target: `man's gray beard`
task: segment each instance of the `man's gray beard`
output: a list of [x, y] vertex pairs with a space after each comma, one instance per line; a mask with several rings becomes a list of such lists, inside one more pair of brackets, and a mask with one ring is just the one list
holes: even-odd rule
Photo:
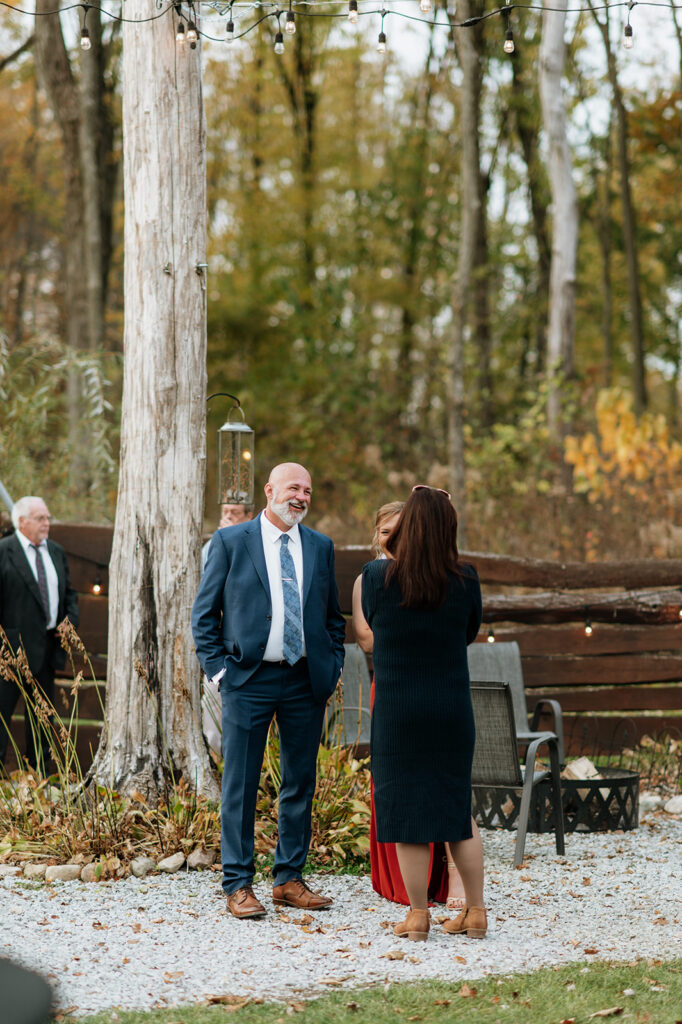
[[291, 510], [289, 501], [278, 503], [271, 500], [270, 507], [275, 514], [284, 522], [289, 526], [292, 527], [303, 520], [307, 514], [308, 509], [307, 505], [302, 511], [295, 512]]

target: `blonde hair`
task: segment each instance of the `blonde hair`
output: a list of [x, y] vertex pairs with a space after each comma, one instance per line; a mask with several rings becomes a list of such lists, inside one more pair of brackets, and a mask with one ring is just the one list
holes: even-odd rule
[[382, 524], [385, 520], [393, 517], [403, 511], [405, 501], [392, 501], [381, 506], [377, 511], [375, 517], [375, 529], [371, 544], [376, 556], [379, 557], [383, 554], [379, 541], [379, 531]]

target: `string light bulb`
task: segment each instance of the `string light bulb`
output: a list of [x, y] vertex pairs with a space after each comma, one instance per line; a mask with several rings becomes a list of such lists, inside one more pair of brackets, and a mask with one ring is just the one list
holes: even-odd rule
[[510, 25], [508, 25], [505, 35], [505, 40], [503, 48], [505, 53], [509, 54], [513, 54], [515, 50], [515, 45], [513, 36], [513, 32]]
[[283, 33], [279, 29], [275, 36], [274, 52], [279, 55], [284, 54], [284, 40]]
[[348, 11], [348, 21], [353, 25], [357, 24], [358, 18], [358, 5], [357, 0], [349, 0]]
[[192, 48], [196, 48], [198, 38], [198, 34], [195, 23], [190, 20], [187, 30], [186, 34], [186, 38]]
[[177, 27], [176, 34], [176, 43], [180, 45], [184, 44], [186, 36], [185, 35], [185, 28], [184, 21], [180, 20]]
[[292, 35], [296, 33], [295, 16], [294, 11], [290, 9], [286, 14], [285, 31]]
[[586, 618], [585, 622], [584, 631], [586, 636], [591, 636], [593, 632], [593, 628], [590, 619]]
[[634, 40], [633, 39], [633, 31], [632, 26], [628, 20], [624, 28], [623, 45], [625, 49], [632, 49]]
[[425, 14], [430, 12], [432, 8], [431, 0], [420, 0], [419, 7], [421, 12]]
[[89, 32], [88, 27], [84, 25], [81, 30], [80, 41], [80, 48], [84, 51], [91, 50], [91, 41]]
[[235, 28], [234, 23], [231, 19], [227, 22], [226, 31], [226, 39], [228, 43], [233, 43], [235, 36]]
[[487, 642], [490, 643], [495, 643], [495, 636], [493, 627], [491, 626], [488, 631], [487, 638]]
[[98, 595], [101, 593], [102, 588], [101, 583], [101, 579], [99, 574], [97, 574], [94, 582], [91, 589], [93, 594]]

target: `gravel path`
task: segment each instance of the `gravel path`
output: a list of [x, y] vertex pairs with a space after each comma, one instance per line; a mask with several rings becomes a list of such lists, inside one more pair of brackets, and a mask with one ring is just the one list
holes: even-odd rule
[[[217, 873], [205, 872], [87, 884], [78, 881], [49, 885], [11, 878], [0, 880], [0, 956], [8, 956], [47, 975], [55, 988], [58, 1007], [81, 1016], [108, 1008], [152, 1008], [204, 1001], [208, 996], [229, 994], [297, 1002], [335, 988], [432, 978], [456, 981], [578, 960], [600, 959], [671, 958], [682, 953], [682, 821], [663, 815], [649, 816], [635, 832], [566, 836], [567, 857], [557, 859], [552, 836], [528, 836], [524, 868], [512, 869], [513, 837], [508, 833], [484, 833], [489, 931], [484, 942], [446, 935], [436, 926], [426, 944], [398, 940], [381, 922], [401, 920], [403, 909], [376, 896], [367, 877], [338, 876], [313, 879], [311, 883], [335, 898], [334, 906], [308, 922], [303, 912], [278, 913], [273, 910], [267, 883], [256, 883], [256, 892], [270, 910], [262, 921], [239, 922], [226, 914]], [[435, 907], [434, 916], [445, 916], [444, 908]]]

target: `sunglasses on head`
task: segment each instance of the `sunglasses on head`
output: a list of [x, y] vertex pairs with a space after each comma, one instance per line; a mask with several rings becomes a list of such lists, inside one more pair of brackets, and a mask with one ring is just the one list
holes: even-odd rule
[[433, 490], [438, 493], [443, 494], [448, 500], [452, 499], [450, 493], [443, 489], [430, 486], [431, 485], [417, 484], [412, 489], [413, 493], [420, 490]]

